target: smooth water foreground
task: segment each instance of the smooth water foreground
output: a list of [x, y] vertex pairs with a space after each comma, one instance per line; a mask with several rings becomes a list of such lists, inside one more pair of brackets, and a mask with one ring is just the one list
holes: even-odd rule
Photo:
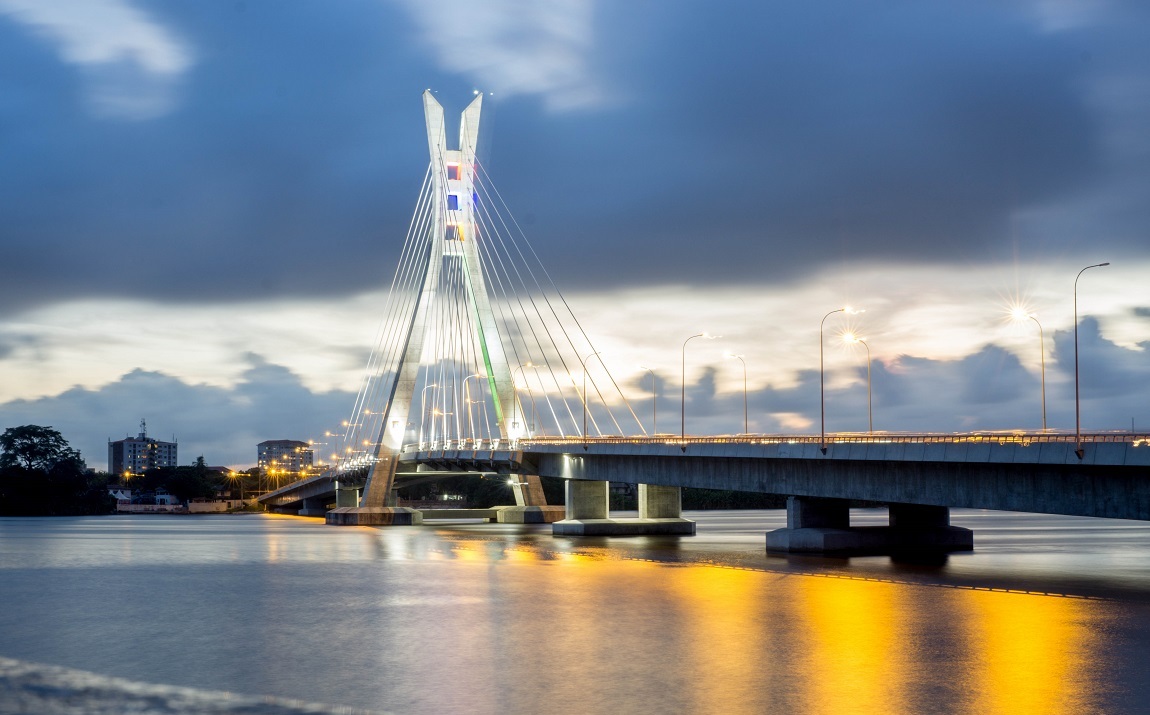
[[[783, 524], [784, 514], [772, 511], [697, 513], [699, 536], [616, 539], [551, 537], [549, 527], [469, 523], [380, 528], [335, 528], [313, 519], [252, 515], [0, 519], [0, 656], [147, 682], [406, 713], [942, 712], [1150, 712], [1150, 523], [955, 510], [952, 521], [976, 531], [976, 551], [931, 563], [899, 563], [887, 557], [840, 559], [766, 556], [762, 534]], [[855, 522], [885, 519], [885, 511], [857, 511]]]

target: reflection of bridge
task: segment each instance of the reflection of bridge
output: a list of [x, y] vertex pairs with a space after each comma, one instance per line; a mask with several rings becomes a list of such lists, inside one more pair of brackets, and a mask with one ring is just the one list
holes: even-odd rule
[[[949, 550], [972, 548], [970, 531], [949, 526], [949, 507], [971, 507], [1150, 520], [1150, 448], [1144, 435], [1083, 435], [1085, 451], [1076, 455], [1076, 438], [1064, 435], [874, 435], [687, 437], [685, 427], [686, 391], [683, 387], [682, 438], [650, 437], [609, 372], [601, 350], [594, 345], [489, 182], [476, 156], [482, 94], [463, 111], [458, 149], [447, 149], [443, 109], [430, 93], [423, 94], [431, 162], [391, 286], [376, 348], [330, 470], [259, 497], [270, 508], [327, 516], [328, 524], [420, 524], [423, 513], [396, 506], [395, 489], [459, 474], [499, 475], [511, 483], [517, 506], [479, 514], [504, 522], [552, 522], [558, 534], [694, 533], [694, 524], [680, 517], [680, 487], [694, 487], [788, 495], [788, 528], [768, 535], [767, 547], [787, 551], [887, 550], [913, 547]], [[890, 503], [890, 527], [851, 529], [847, 506], [850, 499]], [[638, 484], [639, 518], [611, 519], [608, 511], [609, 481]], [[539, 477], [565, 478], [565, 507], [548, 507]]]

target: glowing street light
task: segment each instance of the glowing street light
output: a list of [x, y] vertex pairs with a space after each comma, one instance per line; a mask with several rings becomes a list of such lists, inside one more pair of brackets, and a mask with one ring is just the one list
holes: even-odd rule
[[1044, 336], [1043, 326], [1039, 321], [1036, 314], [1027, 312], [1020, 307], [1016, 307], [1011, 310], [1011, 315], [1015, 321], [1021, 321], [1029, 318], [1038, 326], [1040, 341], [1040, 359], [1041, 395], [1042, 417], [1042, 431], [1047, 432], [1047, 419], [1045, 377]]
[[744, 384], [743, 396], [744, 398], [744, 430], [743, 434], [749, 434], [748, 408], [747, 393], [747, 371], [744, 356], [727, 352], [724, 357], [738, 359], [742, 365], [743, 370]]
[[866, 348], [867, 362], [867, 386], [868, 408], [868, 433], [873, 433], [872, 389], [871, 370], [871, 356], [868, 343], [862, 338], [858, 337], [851, 332], [844, 334], [844, 341], [848, 343], [854, 343], [861, 344]]
[[712, 336], [706, 333], [701, 333], [688, 337], [683, 343], [681, 353], [681, 428], [682, 450], [686, 451], [685, 436], [685, 354], [687, 343], [696, 338], [715, 339], [722, 336]]
[[827, 450], [825, 436], [825, 391], [824, 368], [824, 328], [825, 320], [831, 315], [842, 312], [848, 314], [855, 314], [865, 312], [864, 310], [852, 310], [848, 305], [841, 308], [833, 310], [824, 315], [820, 323], [819, 335], [820, 345], [820, 419], [821, 426], [820, 431], [820, 451], [825, 454]]
[[652, 381], [652, 415], [653, 421], [652, 436], [657, 435], [657, 386], [655, 374], [652, 368], [644, 366], [639, 366], [641, 370], [645, 370], [650, 373]]
[[1081, 438], [1080, 419], [1080, 406], [1078, 328], [1077, 295], [1077, 282], [1082, 273], [1092, 268], [1109, 266], [1110, 262], [1105, 262], [1088, 266], [1080, 270], [1076, 276], [1074, 283], [1074, 336], [1075, 358], [1075, 405], [1076, 427], [1076, 448], [1075, 452], [1080, 461], [1084, 456]]

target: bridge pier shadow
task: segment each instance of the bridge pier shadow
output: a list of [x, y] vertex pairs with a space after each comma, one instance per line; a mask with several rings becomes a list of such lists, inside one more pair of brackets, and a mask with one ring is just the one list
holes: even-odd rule
[[851, 527], [848, 500], [790, 496], [787, 503], [787, 527], [768, 532], [766, 536], [767, 552], [804, 554], [853, 555], [874, 555], [889, 554], [900, 558], [915, 559], [953, 552], [973, 550], [973, 531], [950, 525], [949, 507], [908, 504], [891, 504], [889, 526]]

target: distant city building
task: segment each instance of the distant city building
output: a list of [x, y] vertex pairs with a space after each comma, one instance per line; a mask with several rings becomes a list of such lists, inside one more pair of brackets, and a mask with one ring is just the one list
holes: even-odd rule
[[258, 444], [258, 466], [265, 475], [272, 472], [279, 474], [299, 474], [312, 468], [314, 456], [312, 447], [309, 443], [295, 440], [268, 440]]
[[132, 475], [141, 474], [148, 469], [177, 466], [177, 443], [158, 440], [148, 437], [146, 431], [146, 422], [141, 420], [138, 437], [108, 442], [108, 472], [117, 475]]

